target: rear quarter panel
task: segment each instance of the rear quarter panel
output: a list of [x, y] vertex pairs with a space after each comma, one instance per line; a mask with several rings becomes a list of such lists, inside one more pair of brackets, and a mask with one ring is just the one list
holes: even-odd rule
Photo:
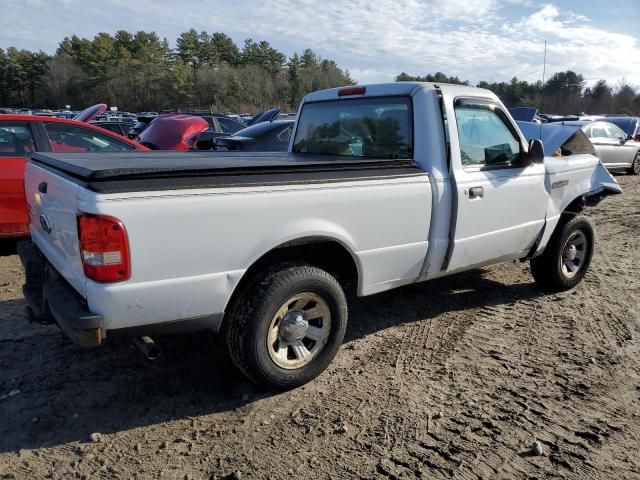
[[419, 275], [428, 246], [428, 229], [431, 212], [431, 194], [428, 175], [421, 174], [409, 177], [337, 183], [255, 187], [101, 195], [82, 189], [78, 207], [85, 212], [108, 214], [121, 220], [127, 230], [131, 252], [131, 279], [125, 282], [107, 285], [87, 281], [87, 300], [92, 311], [104, 316], [107, 329], [117, 328], [204, 316], [223, 312], [234, 289], [244, 273], [254, 262], [270, 250], [291, 240], [311, 237], [337, 240], [352, 253], [359, 271], [359, 294], [370, 294], [414, 281]]
[[[30, 228], [33, 241], [56, 269], [82, 296], [85, 292], [85, 279], [81, 259], [77, 231], [77, 199], [80, 188], [77, 184], [50, 172], [29, 162], [26, 167], [25, 180], [25, 192], [28, 206], [31, 211]], [[51, 232], [45, 231], [40, 220], [41, 215], [46, 215], [51, 225]], [[47, 186], [46, 194], [39, 193], [38, 187], [41, 182], [46, 182]]]

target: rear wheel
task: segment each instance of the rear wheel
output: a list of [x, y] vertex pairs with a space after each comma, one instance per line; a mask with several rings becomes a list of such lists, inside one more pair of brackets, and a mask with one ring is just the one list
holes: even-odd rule
[[627, 173], [631, 175], [640, 175], [640, 153], [638, 153], [635, 157], [631, 166], [627, 169]]
[[592, 258], [594, 243], [594, 233], [592, 225], [586, 217], [578, 215], [564, 215], [549, 241], [543, 254], [531, 260], [531, 271], [536, 282], [544, 289], [550, 291], [562, 291], [571, 289], [579, 283], [587, 272]]
[[234, 363], [249, 379], [262, 386], [272, 389], [285, 389], [294, 388], [310, 381], [322, 372], [332, 360], [343, 340], [347, 319], [347, 305], [344, 293], [338, 282], [328, 273], [316, 267], [302, 264], [285, 264], [271, 270], [249, 285], [236, 297], [225, 321], [227, 347]]

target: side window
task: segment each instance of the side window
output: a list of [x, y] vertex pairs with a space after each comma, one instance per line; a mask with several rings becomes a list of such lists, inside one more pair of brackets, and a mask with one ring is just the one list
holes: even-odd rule
[[0, 156], [27, 156], [36, 151], [32, 133], [28, 122], [0, 122]]
[[216, 119], [220, 125], [221, 131], [224, 133], [234, 133], [245, 127], [232, 120], [220, 117]]
[[291, 138], [292, 129], [292, 125], [289, 125], [284, 129], [279, 132], [276, 136], [277, 141], [281, 143], [289, 143], [289, 142]]
[[96, 125], [102, 128], [111, 131], [118, 134], [122, 134], [122, 131], [120, 125], [116, 123], [103, 123], [105, 124]]
[[623, 130], [618, 127], [614, 125], [608, 125], [607, 128], [608, 138], [616, 140], [625, 139], [626, 139], [626, 135]]
[[505, 123], [506, 116], [493, 105], [483, 102], [463, 101], [456, 104], [455, 109], [462, 163], [464, 167], [481, 166], [502, 166], [509, 167], [520, 155], [520, 142]]
[[125, 142], [116, 139], [107, 135], [85, 128], [79, 126], [62, 123], [45, 123], [45, 129], [50, 140], [53, 152], [86, 152], [90, 151], [99, 152], [116, 152], [133, 150], [135, 147]]
[[607, 133], [604, 125], [600, 124], [595, 124], [591, 126], [591, 133], [590, 138], [608, 138], [608, 134]]
[[585, 134], [588, 138], [591, 138], [592, 136], [592, 130], [591, 126], [588, 126], [583, 129], [583, 130]]
[[214, 131], [218, 131], [218, 125], [219, 125], [213, 117], [209, 116], [201, 116], [209, 125], [209, 130]]

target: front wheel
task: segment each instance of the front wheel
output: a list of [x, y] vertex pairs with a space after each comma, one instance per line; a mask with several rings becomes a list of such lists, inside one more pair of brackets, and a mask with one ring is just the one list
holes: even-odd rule
[[627, 173], [631, 175], [640, 175], [640, 153], [638, 153], [635, 157], [633, 161], [631, 167], [627, 168]]
[[531, 272], [536, 282], [544, 289], [548, 291], [563, 291], [571, 289], [580, 282], [588, 270], [593, 253], [594, 243], [594, 231], [591, 223], [585, 216], [578, 215], [574, 216], [563, 216], [550, 239], [542, 255], [531, 260]]
[[344, 336], [347, 320], [347, 303], [343, 290], [334, 277], [319, 268], [302, 264], [284, 264], [259, 276], [236, 297], [225, 320], [226, 338], [229, 353], [235, 364], [250, 380], [266, 388], [282, 390], [297, 387], [310, 381], [325, 369], [338, 351]]

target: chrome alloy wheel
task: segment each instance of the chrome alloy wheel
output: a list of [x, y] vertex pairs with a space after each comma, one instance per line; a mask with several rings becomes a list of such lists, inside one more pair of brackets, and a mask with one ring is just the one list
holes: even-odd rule
[[295, 369], [303, 367], [312, 361], [327, 343], [331, 328], [331, 311], [326, 301], [320, 296], [314, 293], [304, 292], [294, 296], [281, 305], [270, 322], [267, 339], [267, 350], [272, 361], [278, 366], [284, 369]]
[[562, 272], [565, 277], [571, 279], [579, 272], [586, 258], [588, 245], [586, 236], [581, 230], [576, 230], [568, 238], [562, 251], [561, 266]]

